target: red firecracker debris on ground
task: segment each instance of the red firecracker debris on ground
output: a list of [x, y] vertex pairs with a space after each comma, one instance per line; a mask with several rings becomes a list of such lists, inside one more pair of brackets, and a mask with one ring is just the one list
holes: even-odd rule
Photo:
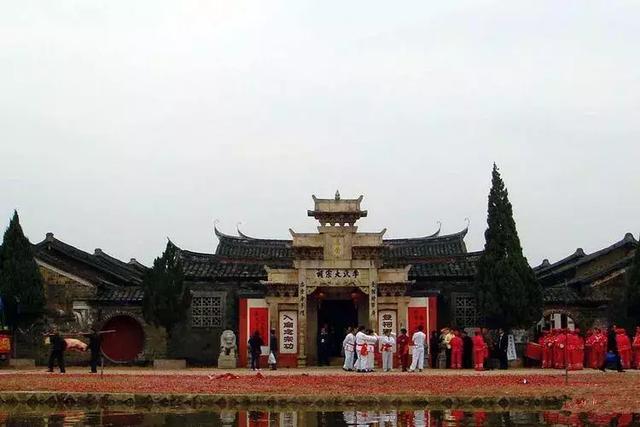
[[[622, 374], [615, 373], [607, 374], [596, 373], [572, 376], [567, 386], [563, 375], [527, 375], [525, 382], [522, 376], [512, 375], [436, 375], [388, 374], [346, 375], [340, 374], [318, 375], [309, 374], [273, 375], [259, 373], [252, 375], [238, 375], [227, 373], [217, 375], [199, 374], [184, 375], [178, 374], [105, 374], [102, 378], [98, 375], [78, 374], [13, 373], [0, 375], [0, 391], [54, 391], [63, 392], [186, 393], [292, 395], [356, 396], [361, 395], [405, 395], [475, 397], [515, 397], [570, 396], [564, 408], [570, 410], [588, 411], [596, 409], [616, 411], [640, 408], [640, 376], [634, 373]], [[366, 379], [366, 388], [362, 387], [361, 379]]]

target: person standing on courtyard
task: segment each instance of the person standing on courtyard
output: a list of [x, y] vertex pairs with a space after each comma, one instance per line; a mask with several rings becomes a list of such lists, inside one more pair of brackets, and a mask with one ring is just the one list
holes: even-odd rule
[[329, 366], [329, 359], [330, 343], [329, 334], [326, 326], [323, 326], [318, 336], [318, 366]]
[[498, 334], [498, 344], [497, 348], [498, 352], [500, 368], [502, 370], [508, 369], [508, 359], [507, 355], [508, 343], [508, 336], [505, 332], [504, 329], [500, 328]]
[[95, 330], [97, 329], [92, 328], [90, 333], [82, 335], [86, 336], [89, 340], [88, 349], [90, 352], [90, 373], [97, 373], [97, 367], [100, 362], [101, 352], [101, 335]]
[[477, 371], [484, 371], [485, 360], [488, 356], [488, 349], [482, 335], [481, 331], [476, 331], [474, 337], [472, 338], [473, 346], [474, 368]]
[[444, 328], [442, 332], [442, 338], [443, 346], [445, 350], [446, 360], [446, 367], [448, 370], [451, 366], [451, 347], [450, 342], [453, 337], [453, 331], [449, 328]]
[[432, 331], [429, 340], [429, 345], [430, 367], [433, 369], [438, 367], [438, 358], [440, 350], [440, 340], [437, 331]]
[[344, 358], [343, 370], [348, 371], [352, 371], [354, 367], [354, 363], [355, 337], [353, 330], [350, 326], [347, 330], [347, 332], [342, 344], [344, 354]]
[[396, 340], [398, 357], [402, 372], [406, 372], [409, 366], [409, 338], [407, 335], [407, 331], [405, 328], [401, 328], [400, 333]]
[[616, 339], [617, 347], [623, 369], [630, 369], [631, 365], [632, 353], [631, 341], [626, 333], [626, 330], [623, 328], [618, 328], [616, 331]]
[[355, 367], [357, 372], [369, 372], [372, 367], [373, 366], [369, 366], [368, 347], [369, 349], [368, 343], [371, 341], [376, 339], [378, 337], [370, 336], [365, 333], [365, 326], [359, 326], [355, 338], [356, 350], [358, 357]]
[[461, 330], [461, 337], [463, 341], [463, 353], [462, 360], [463, 360], [462, 364], [464, 369], [469, 369], [473, 367], [472, 357], [473, 353], [473, 341], [472, 339], [465, 330]]
[[390, 372], [393, 368], [393, 357], [395, 344], [395, 339], [390, 329], [386, 329], [383, 335], [380, 339], [380, 348], [382, 359], [382, 367], [384, 372]]
[[636, 369], [640, 369], [640, 326], [637, 326], [635, 331], [635, 335], [632, 343], [633, 355], [633, 368]]
[[463, 349], [464, 343], [459, 331], [455, 330], [453, 336], [450, 341], [451, 351], [451, 369], [461, 369], [462, 367]]
[[[617, 372], [624, 372], [621, 362], [617, 344], [616, 335], [617, 327], [614, 323], [611, 327], [607, 336], [607, 352], [613, 354], [615, 360], [616, 368]], [[606, 355], [599, 369], [604, 372], [607, 367], [607, 358]]]
[[269, 359], [269, 363], [271, 370], [277, 370], [278, 345], [278, 338], [276, 334], [276, 330], [271, 328], [269, 342], [270, 350]]
[[366, 338], [367, 346], [367, 372], [373, 372], [375, 368], [375, 349], [378, 342], [378, 336], [370, 329], [368, 329], [367, 332], [368, 337]]
[[248, 341], [249, 348], [250, 354], [251, 365], [251, 369], [255, 371], [260, 369], [260, 361], [261, 349], [264, 344], [262, 337], [260, 335], [259, 331], [256, 330]]
[[57, 362], [61, 374], [66, 372], [65, 366], [64, 353], [66, 349], [66, 343], [64, 339], [60, 334], [57, 328], [58, 327], [54, 327], [51, 333], [47, 334], [51, 346], [51, 350], [48, 363], [48, 372], [53, 372], [54, 368], [54, 362]]
[[412, 362], [409, 371], [413, 372], [417, 369], [422, 372], [424, 365], [424, 349], [426, 340], [426, 336], [422, 329], [424, 329], [422, 325], [419, 325], [416, 332], [413, 334], [412, 339], [413, 350], [412, 353]]
[[485, 370], [493, 370], [495, 366], [491, 362], [491, 358], [495, 357], [495, 341], [493, 336], [490, 330], [486, 328], [481, 328], [482, 335], [488, 350], [488, 355], [485, 361]]

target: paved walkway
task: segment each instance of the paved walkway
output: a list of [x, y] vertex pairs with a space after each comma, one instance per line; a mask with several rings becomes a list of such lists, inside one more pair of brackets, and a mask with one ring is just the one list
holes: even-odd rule
[[[517, 368], [506, 370], [498, 370], [477, 372], [473, 370], [427, 369], [420, 373], [404, 373], [398, 370], [387, 373], [378, 370], [372, 374], [361, 374], [353, 372], [346, 372], [337, 367], [311, 367], [307, 368], [284, 368], [273, 371], [266, 369], [259, 371], [263, 375], [267, 376], [276, 375], [311, 375], [315, 376], [330, 375], [360, 376], [373, 375], [411, 375], [434, 376], [450, 375], [455, 376], [486, 376], [505, 375], [526, 377], [528, 375], [565, 375], [565, 370], [547, 369]], [[246, 369], [189, 368], [182, 370], [157, 370], [152, 368], [126, 367], [105, 367], [104, 373], [112, 375], [197, 375], [218, 375], [229, 372], [238, 375], [255, 375], [256, 372]], [[36, 369], [23, 369], [19, 370], [9, 369], [0, 369], [0, 375], [15, 374], [28, 376], [45, 373], [46, 368], [40, 367]], [[570, 371], [569, 375], [604, 374], [597, 370], [585, 369], [580, 371]], [[66, 372], [72, 374], [87, 374], [89, 369], [81, 367], [69, 367]], [[640, 375], [640, 370], [628, 370], [624, 375]], [[614, 371], [607, 371], [608, 374], [621, 375]]]

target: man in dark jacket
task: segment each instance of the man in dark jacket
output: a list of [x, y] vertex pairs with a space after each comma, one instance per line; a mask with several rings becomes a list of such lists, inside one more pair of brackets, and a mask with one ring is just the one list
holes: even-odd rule
[[48, 364], [48, 372], [53, 372], [54, 366], [54, 362], [56, 360], [61, 373], [65, 373], [67, 371], [65, 369], [64, 352], [66, 349], [66, 343], [63, 337], [59, 334], [58, 329], [54, 327], [51, 333], [46, 335], [49, 337], [51, 347], [51, 351]]
[[[270, 363], [271, 367], [271, 370], [276, 370], [277, 368], [278, 346], [278, 340], [275, 329], [271, 329], [269, 341], [270, 349], [270, 354], [269, 358], [272, 363]], [[273, 359], [271, 359], [271, 355], [273, 355]]]
[[90, 333], [82, 335], [86, 336], [89, 340], [89, 342], [87, 350], [90, 351], [90, 373], [97, 373], [97, 367], [100, 361], [101, 349], [101, 336], [93, 327]]
[[508, 342], [508, 336], [505, 332], [504, 329], [500, 328], [499, 331], [498, 345], [497, 348], [499, 361], [500, 365], [500, 369], [508, 369], [508, 360], [507, 356]]
[[440, 351], [440, 338], [437, 331], [432, 331], [429, 340], [430, 364], [431, 369], [438, 368], [438, 358]]
[[[607, 351], [614, 354], [615, 356], [616, 370], [619, 372], [624, 372], [621, 362], [620, 357], [618, 350], [616, 336], [616, 331], [617, 327], [614, 323], [610, 329], [607, 338]], [[605, 355], [605, 359], [603, 364], [599, 369], [604, 372], [607, 366], [607, 358]]]

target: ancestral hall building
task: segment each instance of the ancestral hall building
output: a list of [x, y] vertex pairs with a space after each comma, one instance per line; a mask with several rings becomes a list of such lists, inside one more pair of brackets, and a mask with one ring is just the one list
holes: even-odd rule
[[467, 229], [455, 234], [441, 236], [438, 232], [425, 237], [402, 239], [384, 239], [385, 229], [378, 232], [359, 232], [355, 222], [368, 214], [361, 206], [362, 198], [343, 200], [337, 192], [333, 199], [313, 198], [314, 206], [307, 214], [319, 222], [316, 233], [301, 233], [290, 230], [291, 240], [258, 239], [242, 234], [230, 236], [215, 230], [219, 243], [215, 254], [196, 253], [178, 248], [192, 295], [190, 326], [186, 325], [178, 348], [188, 349], [192, 358], [199, 350], [201, 359], [209, 359], [215, 354], [208, 354], [204, 345], [214, 339], [212, 332], [227, 327], [238, 331], [241, 357], [245, 355], [248, 335], [258, 329], [263, 337], [269, 337], [269, 329], [278, 330], [281, 362], [289, 366], [303, 366], [317, 362], [317, 337], [321, 327], [326, 327], [332, 337], [336, 357], [346, 327], [361, 324], [378, 331], [390, 329], [397, 333], [402, 326], [413, 331], [420, 323], [428, 330], [434, 330], [440, 325], [452, 324], [462, 327], [476, 325], [476, 310], [471, 286], [479, 253], [467, 253], [464, 241]]
[[[173, 356], [187, 359], [190, 363], [210, 365], [217, 361], [221, 333], [227, 328], [238, 334], [240, 362], [246, 363], [248, 335], [257, 330], [268, 341], [270, 328], [278, 332], [281, 366], [303, 366], [317, 363], [317, 337], [321, 328], [326, 327], [332, 339], [334, 356], [338, 355], [346, 326], [365, 325], [379, 332], [389, 329], [397, 333], [402, 326], [412, 332], [421, 323], [428, 332], [444, 326], [473, 327], [478, 325], [473, 285], [477, 262], [482, 252], [468, 252], [464, 241], [467, 229], [454, 234], [440, 235], [440, 230], [428, 236], [402, 239], [385, 239], [385, 230], [361, 233], [355, 223], [369, 213], [361, 207], [363, 198], [343, 199], [337, 194], [329, 199], [313, 198], [313, 209], [306, 213], [319, 222], [316, 233], [302, 233], [289, 230], [292, 239], [280, 240], [249, 237], [238, 230], [238, 236], [228, 235], [213, 227], [219, 242], [215, 253], [199, 253], [180, 248], [171, 242], [182, 262], [190, 304], [185, 321], [175, 327], [169, 345]], [[117, 329], [117, 333], [106, 336], [102, 351], [113, 362], [147, 361], [163, 356], [167, 346], [162, 331], [146, 323], [142, 316], [142, 279], [147, 268], [136, 261], [122, 262], [97, 249], [90, 254], [61, 241], [49, 232], [43, 241], [34, 245], [35, 256], [44, 280], [49, 318], [65, 329], [85, 330], [92, 325], [105, 329]], [[621, 287], [638, 244], [631, 234], [613, 245], [589, 255], [581, 251], [552, 264], [547, 261], [533, 269], [544, 288], [546, 322], [565, 327], [576, 323], [583, 328], [606, 321], [612, 297], [610, 291]]]

